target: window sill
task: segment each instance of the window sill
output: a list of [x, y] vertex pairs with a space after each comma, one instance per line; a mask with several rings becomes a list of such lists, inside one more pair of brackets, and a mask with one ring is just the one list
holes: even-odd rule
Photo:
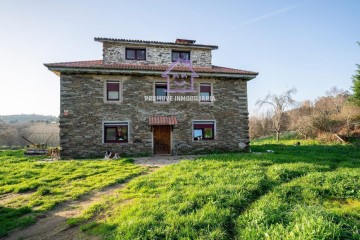
[[135, 61], [133, 62], [138, 61], [146, 61], [146, 59], [124, 59], [127, 61]]
[[107, 104], [117, 104], [118, 105], [122, 103], [122, 101], [121, 100], [117, 101], [112, 101], [104, 100], [104, 103]]
[[195, 140], [191, 141], [194, 143], [207, 142], [217, 141], [215, 140], [217, 139], [203, 139], [201, 140]]

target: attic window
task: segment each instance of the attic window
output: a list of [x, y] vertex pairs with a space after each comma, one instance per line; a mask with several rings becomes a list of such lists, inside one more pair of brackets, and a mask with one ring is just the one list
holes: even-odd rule
[[172, 60], [174, 63], [177, 59], [181, 58], [180, 59], [186, 60], [190, 60], [190, 51], [172, 51]]
[[146, 49], [133, 49], [127, 48], [126, 51], [126, 60], [146, 60]]

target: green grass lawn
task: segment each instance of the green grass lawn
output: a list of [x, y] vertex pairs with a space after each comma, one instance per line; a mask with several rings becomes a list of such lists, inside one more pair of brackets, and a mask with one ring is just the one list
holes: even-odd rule
[[184, 161], [178, 164], [165, 167], [151, 174], [139, 177], [129, 182], [126, 188], [92, 206], [83, 213], [81, 218], [71, 220], [70, 224], [82, 224], [81, 229], [91, 234], [99, 235], [107, 239], [255, 239], [359, 239], [360, 217], [360, 149], [350, 145], [306, 145], [296, 146], [280, 144], [276, 145], [266, 145], [258, 143], [251, 147], [253, 152], [264, 152], [271, 149], [275, 153], [228, 154], [210, 155], [194, 161]]
[[23, 151], [0, 151], [0, 236], [6, 235], [9, 231], [17, 227], [26, 226], [35, 222], [37, 216], [49, 210], [59, 203], [76, 198], [92, 191], [101, 189], [106, 186], [123, 182], [148, 170], [133, 164], [127, 159], [114, 160], [110, 161], [98, 160], [83, 160], [61, 161], [49, 162], [41, 161], [41, 157], [23, 157]]

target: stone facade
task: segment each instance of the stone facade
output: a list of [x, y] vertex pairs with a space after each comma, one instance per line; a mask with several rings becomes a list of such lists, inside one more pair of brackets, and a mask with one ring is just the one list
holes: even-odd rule
[[[244, 70], [212, 66], [212, 50], [219, 48], [214, 45], [195, 44], [194, 40], [178, 39], [174, 42], [163, 42], [120, 39], [94, 38], [103, 44], [103, 59], [94, 61], [82, 61], [62, 63], [44, 64], [60, 77], [60, 141], [62, 158], [85, 157], [103, 157], [105, 151], [117, 152], [123, 155], [148, 155], [165, 153], [176, 154], [195, 154], [215, 152], [226, 152], [247, 151], [249, 142], [248, 129], [247, 88], [247, 81], [255, 78], [258, 73]], [[168, 77], [168, 90], [181, 88], [182, 92], [168, 92], [168, 97], [198, 98], [200, 94], [200, 84], [204, 95], [208, 94], [216, 99], [212, 102], [202, 102], [191, 100], [156, 102], [146, 99], [155, 95], [155, 85], [159, 82], [165, 82]], [[190, 51], [190, 58], [193, 68], [178, 60], [175, 64], [184, 64], [175, 69], [172, 65], [172, 51]], [[126, 60], [126, 48], [141, 49], [146, 49], [146, 60]], [[188, 80], [191, 75], [195, 78], [194, 82]], [[160, 127], [152, 126], [157, 125], [169, 125]], [[194, 140], [196, 133], [199, 137]], [[190, 86], [194, 91], [189, 91]]]
[[[211, 67], [212, 63], [211, 62], [212, 57], [211, 54], [211, 49], [207, 49], [186, 47], [178, 48], [180, 47], [168, 47], [140, 45], [135, 45], [120, 43], [115, 43], [103, 42], [103, 60], [105, 64], [123, 63], [128, 64], [140, 64], [163, 65], [170, 65], [172, 62], [171, 56], [172, 50], [186, 51], [190, 51], [190, 59], [192, 62], [193, 66], [204, 67]], [[125, 55], [125, 48], [146, 48], [146, 60], [126, 60]]]
[[[176, 116], [178, 123], [171, 132], [171, 153], [176, 154], [189, 154], [230, 151], [243, 151], [247, 149], [249, 141], [248, 132], [247, 87], [247, 81], [240, 79], [196, 78], [195, 85], [196, 90], [200, 83], [211, 83], [216, 101], [212, 103], [188, 102], [178, 102], [158, 103], [144, 100], [146, 96], [153, 96], [155, 81], [165, 81], [161, 76], [139, 75], [112, 75], [90, 74], [71, 74], [61, 73], [61, 106], [60, 133], [62, 152], [62, 157], [81, 157], [102, 156], [105, 150], [115, 151], [121, 154], [153, 154], [153, 134], [148, 122], [149, 116], [160, 115], [167, 116]], [[129, 121], [129, 143], [103, 143], [103, 121]], [[192, 134], [192, 124], [193, 120], [216, 120], [215, 140], [194, 141]], [[122, 87], [121, 92], [121, 102], [111, 103], [104, 101], [104, 93], [105, 81], [120, 81]], [[172, 96], [198, 96], [198, 93], [171, 93]], [[161, 49], [167, 57], [167, 50]], [[64, 116], [65, 109], [69, 115]], [[161, 61], [159, 57], [155, 62]]]

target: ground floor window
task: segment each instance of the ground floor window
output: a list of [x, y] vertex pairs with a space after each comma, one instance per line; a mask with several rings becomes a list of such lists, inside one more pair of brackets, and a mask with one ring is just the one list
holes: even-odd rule
[[202, 140], [210, 140], [214, 139], [215, 133], [215, 121], [193, 121], [193, 139], [197, 141]]
[[129, 135], [129, 131], [128, 127], [129, 127], [127, 122], [105, 122], [104, 125], [104, 143], [124, 143], [128, 142]]

